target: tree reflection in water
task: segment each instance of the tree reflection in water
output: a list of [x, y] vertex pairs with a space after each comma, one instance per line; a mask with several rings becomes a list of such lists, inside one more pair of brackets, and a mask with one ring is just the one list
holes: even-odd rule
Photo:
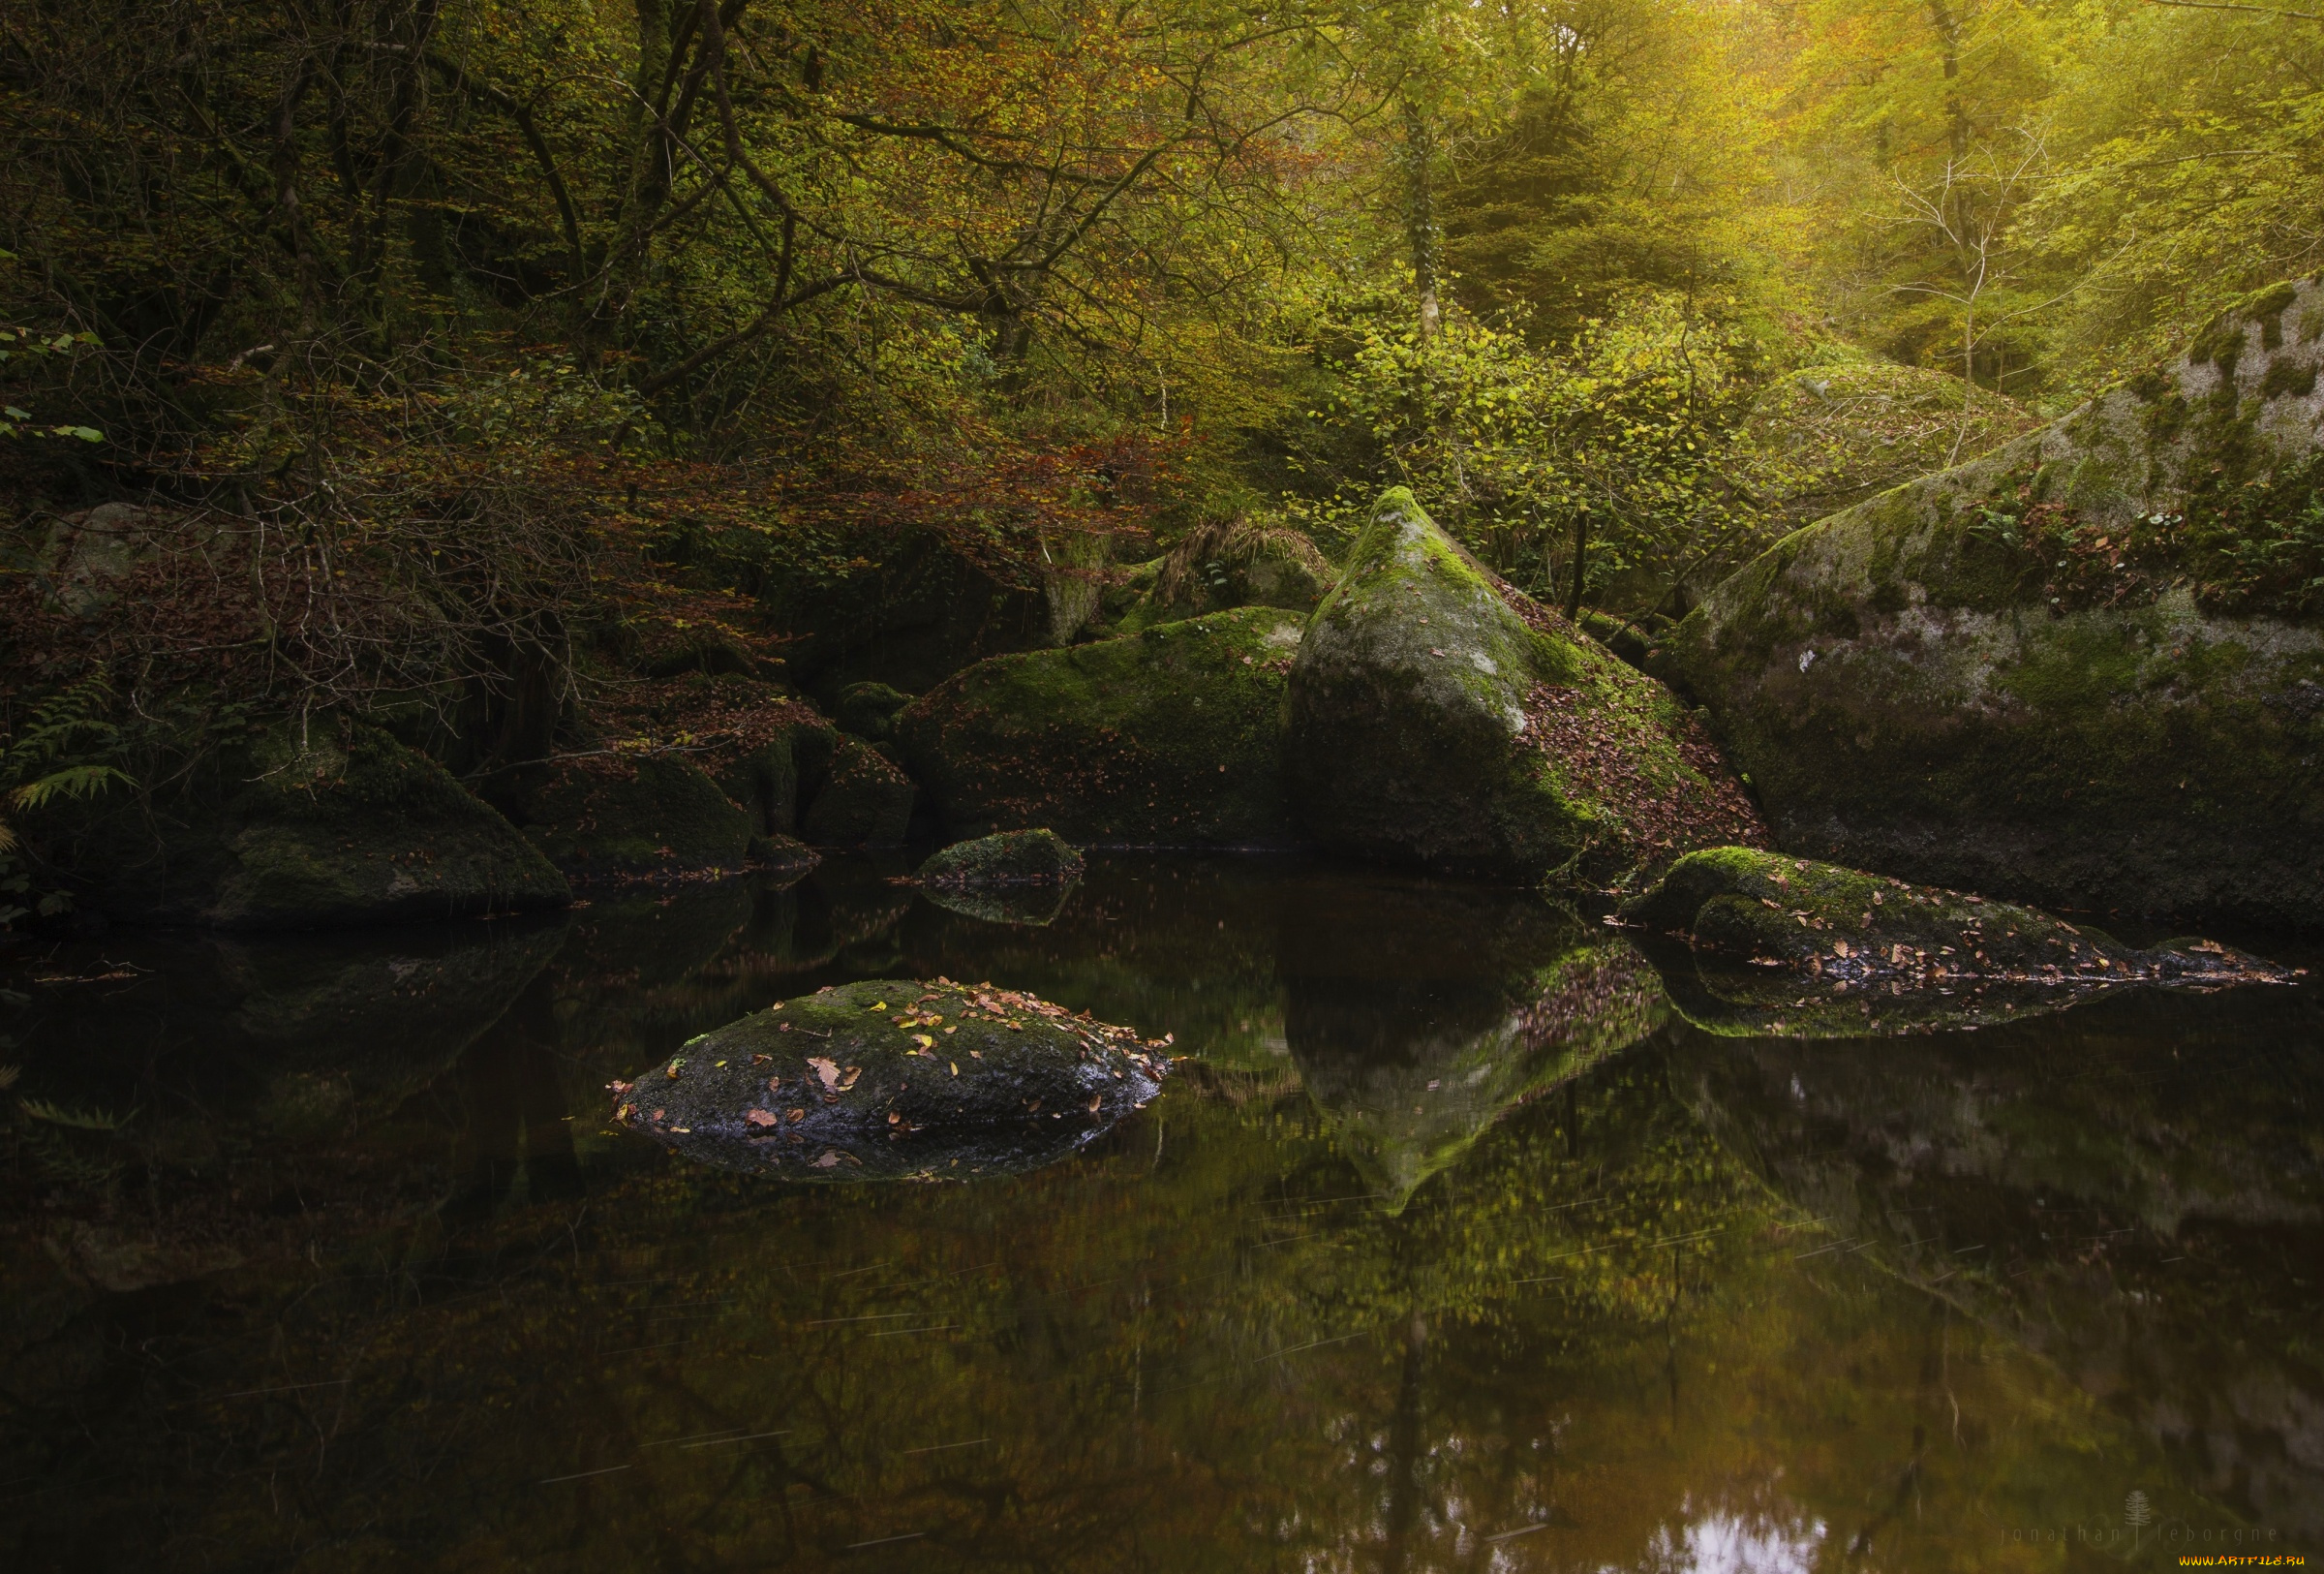
[[[978, 923], [863, 874], [605, 897], [544, 941], [475, 925], [451, 940], [221, 967], [174, 941], [144, 942], [155, 971], [104, 991], [36, 988], [22, 1032], [26, 1095], [152, 1112], [103, 1137], [110, 1177], [76, 1191], [19, 1146], [25, 1205], [8, 1241], [1, 1475], [23, 1493], [0, 1540], [13, 1566], [941, 1569], [1986, 1569], [2055, 1564], [2024, 1532], [2119, 1523], [2125, 1493], [2145, 1492], [2155, 1525], [2299, 1527], [2324, 1483], [2313, 1425], [2318, 1024], [2306, 992], [2110, 1005], [1989, 1034], [1860, 1043], [1713, 1038], [1667, 1018], [1653, 971], [1613, 938], [1525, 896], [1280, 862], [1105, 858], [1047, 926]], [[603, 1127], [600, 1089], [721, 1021], [827, 982], [902, 972], [1009, 984], [1160, 1034], [1198, 1056], [1153, 1106], [1073, 1161], [986, 1185], [792, 1188], [686, 1165]], [[233, 1232], [241, 1262], [135, 1254], [141, 1240]], [[356, 1090], [283, 1125], [283, 1077]], [[380, 993], [391, 950], [433, 994]]]

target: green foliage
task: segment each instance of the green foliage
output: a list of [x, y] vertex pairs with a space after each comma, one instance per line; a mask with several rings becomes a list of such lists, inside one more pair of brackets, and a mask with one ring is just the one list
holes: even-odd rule
[[1385, 481], [1409, 483], [1430, 511], [1504, 574], [1538, 596], [1571, 600], [1576, 542], [1584, 543], [1585, 596], [1632, 575], [1647, 604], [1705, 566], [1740, 559], [1763, 544], [1763, 494], [1784, 487], [1785, 458], [1754, 444], [1747, 425], [1758, 392], [1758, 342], [1678, 294], [1649, 290], [1626, 300], [1611, 317], [1586, 320], [1574, 339], [1558, 350], [1539, 350], [1521, 333], [1451, 310], [1432, 338], [1371, 319], [1348, 324], [1356, 346], [1343, 364], [1336, 408], [1376, 441]]
[[[29, 723], [14, 735], [0, 734], [0, 804], [14, 811], [35, 811], [63, 799], [88, 797], [115, 784], [132, 785], [128, 776], [105, 760], [119, 739], [119, 729], [106, 717], [113, 693], [101, 672], [65, 687], [35, 709]], [[0, 929], [33, 910], [9, 901], [10, 897], [35, 898], [32, 875], [22, 860], [18, 834], [5, 818], [0, 818]], [[70, 906], [69, 895], [51, 890], [38, 894], [34, 905], [43, 916], [61, 911]]]

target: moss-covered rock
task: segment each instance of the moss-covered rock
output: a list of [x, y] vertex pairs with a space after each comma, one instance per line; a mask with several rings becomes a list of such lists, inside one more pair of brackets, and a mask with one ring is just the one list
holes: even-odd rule
[[321, 929], [554, 908], [570, 901], [568, 883], [500, 814], [471, 794], [435, 763], [373, 728], [316, 725], [303, 736], [288, 722], [202, 756], [167, 796], [151, 802], [121, 794], [65, 807], [34, 828], [80, 900], [121, 922], [190, 923], [228, 929]]
[[2318, 447], [2324, 289], [2309, 282], [2264, 293], [2209, 328], [2188, 355], [1970, 464], [1903, 486], [1793, 534], [1714, 590], [1670, 637], [1658, 668], [1707, 706], [1729, 756], [1750, 775], [1781, 846], [1796, 852], [2057, 906], [2217, 915], [2311, 926], [2324, 921], [2324, 449]]
[[1622, 905], [1622, 920], [1725, 954], [1727, 965], [1697, 969], [1694, 986], [1674, 978], [1671, 996], [1697, 1024], [1720, 1032], [1850, 1035], [1988, 1023], [2073, 1004], [2097, 994], [2133, 985], [2218, 988], [2243, 982], [2289, 982], [2286, 971], [2210, 941], [2189, 939], [2143, 951], [2031, 909], [1757, 849], [1726, 847], [1681, 858], [1653, 889]]
[[846, 985], [787, 1002], [691, 1040], [674, 1057], [617, 1089], [616, 1120], [704, 1162], [812, 1181], [957, 1177], [1035, 1169], [1085, 1146], [1153, 1096], [1170, 1064], [1161, 1044], [1022, 993], [980, 986], [891, 979]]
[[827, 782], [842, 738], [833, 724], [801, 708], [761, 737], [713, 761], [713, 777], [727, 797], [746, 809], [759, 833], [774, 838], [796, 836], [800, 829], [804, 811]]
[[1144, 588], [1144, 598], [1119, 611], [1122, 633], [1169, 621], [1179, 621], [1239, 606], [1267, 606], [1310, 613], [1334, 583], [1332, 567], [1305, 535], [1286, 527], [1266, 525], [1238, 517], [1209, 521], [1196, 527], [1154, 563], [1142, 566], [1134, 580]]
[[955, 844], [934, 853], [921, 865], [917, 878], [925, 885], [961, 887], [1068, 883], [1079, 878], [1086, 866], [1080, 853], [1054, 831], [1044, 828], [1003, 833]]
[[525, 836], [553, 863], [576, 880], [645, 877], [742, 868], [753, 831], [751, 819], [700, 767], [679, 754], [609, 756], [563, 761], [543, 786], [526, 795], [522, 807]]
[[918, 791], [912, 782], [886, 756], [855, 738], [842, 738], [834, 756], [827, 779], [802, 816], [801, 837], [811, 845], [823, 847], [887, 847], [904, 842]]
[[834, 711], [835, 719], [841, 729], [858, 737], [874, 742], [885, 740], [890, 734], [895, 715], [910, 702], [911, 696], [886, 684], [867, 681], [847, 684], [839, 691]]
[[1339, 584], [1311, 619], [1291, 672], [1286, 767], [1307, 829], [1325, 841], [1368, 855], [1539, 874], [1566, 867], [1602, 880], [1702, 846], [1756, 838], [1758, 828], [1749, 803], [1696, 723], [1661, 685], [1629, 668], [1556, 616], [1496, 581], [1434, 524], [1405, 488], [1382, 496]]
[[1301, 633], [1297, 616], [1269, 608], [1245, 608], [1147, 629], [1140, 634], [1065, 649], [998, 657], [970, 668], [917, 700], [897, 718], [896, 738], [906, 764], [930, 791], [948, 828], [966, 836], [1044, 825], [1078, 844], [1269, 846], [1295, 840], [1280, 777], [1283, 685]]

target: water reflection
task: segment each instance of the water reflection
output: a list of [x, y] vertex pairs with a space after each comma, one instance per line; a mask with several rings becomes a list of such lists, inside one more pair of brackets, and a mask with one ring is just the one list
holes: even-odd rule
[[[12, 1228], [0, 1232], [0, 1479], [14, 1498], [0, 1546], [15, 1567], [1280, 1569], [1997, 1568], [2056, 1565], [2078, 1527], [2132, 1566], [2168, 1566], [2179, 1530], [2312, 1537], [2324, 1478], [2313, 1317], [2323, 1034], [2309, 991], [2138, 1001], [1967, 1035], [1810, 1043], [1708, 1035], [1667, 1016], [1662, 983], [1622, 942], [1527, 897], [1273, 861], [1101, 859], [1047, 927], [984, 922], [932, 906], [876, 868], [825, 867], [808, 880], [606, 894], [558, 927], [481, 926], [312, 946], [156, 939], [15, 960], [17, 1097], [135, 1116], [108, 1133], [13, 1116]], [[1067, 1163], [980, 1186], [784, 1188], [686, 1163], [602, 1125], [602, 1084], [749, 1010], [849, 977], [939, 974], [1032, 990], [1202, 1055], [1152, 1105]], [[2122, 1542], [2130, 1491], [2148, 1521]]]

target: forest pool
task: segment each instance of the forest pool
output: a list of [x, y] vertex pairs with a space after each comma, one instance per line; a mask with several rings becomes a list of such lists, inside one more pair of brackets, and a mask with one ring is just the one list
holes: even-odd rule
[[[304, 939], [142, 933], [0, 958], [12, 1217], [0, 1241], [0, 1561], [17, 1570], [1781, 1570], [2167, 1567], [2187, 1553], [2324, 1554], [2324, 1013], [2314, 982], [2205, 996], [2128, 993], [2046, 1016], [1892, 1036], [1787, 1038], [1671, 954], [1518, 891], [1266, 858], [1100, 855], [1058, 910], [999, 923], [935, 906], [873, 862], [830, 863], [807, 878], [604, 892], [564, 917]], [[736, 1016], [837, 981], [940, 975], [1037, 992], [1189, 1054], [1156, 1101], [1060, 1163], [963, 1184], [799, 1185], [708, 1168], [608, 1126], [605, 1088]]]

